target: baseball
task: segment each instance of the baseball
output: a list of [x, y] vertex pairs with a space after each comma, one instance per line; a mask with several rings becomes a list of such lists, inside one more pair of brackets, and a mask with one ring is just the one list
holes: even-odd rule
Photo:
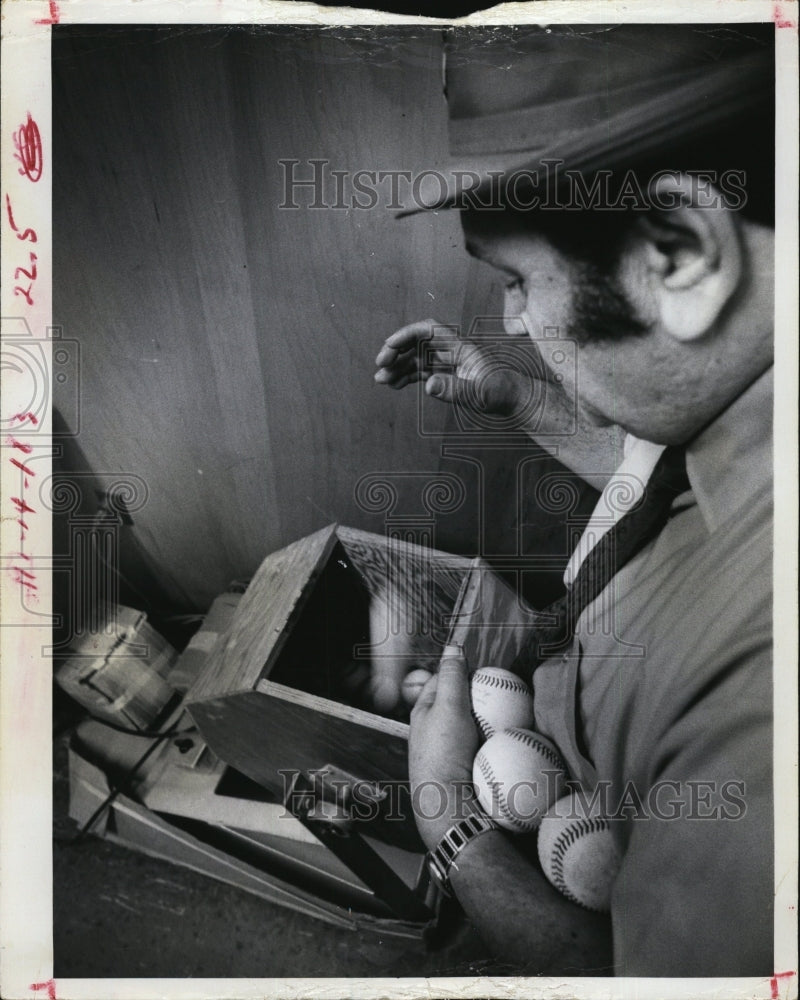
[[543, 871], [550, 882], [569, 899], [591, 910], [609, 911], [612, 886], [619, 870], [621, 859], [608, 819], [601, 816], [584, 816], [577, 799], [569, 795], [556, 802], [542, 819], [538, 835], [538, 854]]
[[483, 736], [486, 740], [495, 733], [508, 728], [529, 728], [534, 722], [533, 697], [531, 690], [526, 683], [510, 671], [496, 667], [482, 667], [474, 673], [471, 680], [471, 697], [473, 714]]
[[422, 669], [416, 669], [409, 672], [403, 680], [401, 688], [402, 697], [408, 706], [413, 706], [416, 702], [423, 688], [432, 675], [428, 670]]
[[527, 729], [515, 727], [494, 734], [483, 744], [475, 758], [473, 766], [473, 782], [479, 802], [488, 815], [502, 827], [512, 832], [525, 833], [536, 830], [549, 806], [563, 794], [565, 781], [567, 777], [566, 766], [558, 750], [548, 739]]

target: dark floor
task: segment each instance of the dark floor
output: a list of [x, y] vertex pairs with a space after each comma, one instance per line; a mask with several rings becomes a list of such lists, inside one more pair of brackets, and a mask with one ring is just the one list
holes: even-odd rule
[[67, 842], [77, 829], [68, 816], [67, 735], [54, 741], [55, 844], [53, 853], [55, 978], [192, 977], [226, 978], [303, 977], [375, 977], [509, 975], [514, 971], [493, 963], [474, 931], [465, 921], [456, 926], [446, 943], [434, 950], [412, 941], [387, 938], [371, 932], [342, 930], [301, 914], [277, 906], [199, 874], [92, 837], [71, 844]]

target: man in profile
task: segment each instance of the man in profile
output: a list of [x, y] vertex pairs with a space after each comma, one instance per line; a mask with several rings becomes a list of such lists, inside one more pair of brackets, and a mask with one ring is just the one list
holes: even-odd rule
[[[596, 584], [565, 633], [558, 656], [543, 655], [533, 674], [536, 730], [557, 744], [575, 784], [588, 796], [602, 786], [623, 863], [612, 889], [610, 922], [562, 897], [509, 835], [489, 825], [463, 836], [446, 874], [453, 891], [489, 944], [520, 972], [644, 976], [769, 975], [773, 953], [772, 661], [771, 657], [773, 258], [773, 34], [762, 26], [579, 26], [454, 33], [447, 43], [446, 84], [454, 165], [438, 179], [424, 208], [460, 209], [468, 250], [506, 274], [506, 330], [543, 344], [543, 326], [578, 345], [574, 377], [556, 382], [552, 339], [542, 353], [549, 410], [529, 431], [545, 448], [557, 441], [561, 460], [592, 482], [641, 484], [634, 501], [643, 509], [666, 465], [673, 465], [673, 494], [649, 535], [616, 555], [616, 572]], [[430, 808], [417, 796], [417, 824], [429, 851], [476, 810], [462, 795], [478, 744], [468, 693], [467, 664], [446, 657], [412, 713], [409, 766], [414, 790], [434, 783], [446, 791], [447, 810]], [[494, 372], [475, 393], [467, 383], [481, 378], [482, 347], [443, 336], [435, 322], [423, 320], [389, 336], [378, 357], [377, 381], [398, 389], [421, 380], [427, 393], [446, 402], [513, 414], [530, 390], [521, 374]], [[588, 531], [566, 570], [566, 586], [574, 588], [602, 530]], [[556, 437], [573, 402], [579, 407], [581, 434], [575, 439]]]

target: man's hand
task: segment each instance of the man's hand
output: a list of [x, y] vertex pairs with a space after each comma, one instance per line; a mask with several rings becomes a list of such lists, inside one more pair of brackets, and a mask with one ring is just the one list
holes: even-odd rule
[[[566, 970], [603, 975], [611, 965], [610, 923], [607, 916], [586, 911], [568, 900], [548, 883], [538, 866], [516, 849], [514, 838], [499, 830], [486, 832], [466, 845], [449, 871], [451, 883], [467, 914], [494, 954], [514, 964], [520, 974], [563, 974]], [[453, 823], [474, 811], [470, 798], [473, 759], [480, 741], [471, 711], [467, 666], [463, 658], [449, 656], [447, 648], [438, 673], [426, 684], [412, 713], [409, 743], [409, 773], [417, 826], [429, 851], [434, 848]]]
[[369, 686], [371, 707], [381, 713], [408, 717], [408, 707], [401, 700], [401, 686], [404, 678], [412, 669], [421, 668], [433, 673], [441, 656], [442, 644], [423, 626], [422, 611], [412, 589], [403, 585], [403, 577], [399, 573], [396, 578], [387, 582], [385, 587], [374, 591], [370, 599], [370, 639], [374, 649]]
[[446, 402], [458, 404], [473, 412], [509, 417], [537, 408], [547, 377], [545, 366], [532, 347], [527, 374], [497, 363], [489, 349], [477, 343], [459, 338], [453, 330], [431, 318], [402, 327], [386, 340], [376, 359], [378, 369], [374, 377], [377, 382], [397, 390], [422, 380], [427, 394]]
[[387, 338], [376, 359], [375, 382], [397, 389], [422, 381], [428, 395], [461, 408], [463, 412], [506, 419], [499, 425], [508, 431], [522, 431], [595, 488], [601, 491], [622, 460], [624, 431], [615, 425], [599, 426], [583, 413], [545, 364], [534, 341], [511, 338], [519, 355], [519, 369], [510, 366], [506, 349], [500, 358], [496, 348], [460, 338], [454, 330], [429, 318], [401, 328]]
[[474, 811], [469, 804], [472, 799], [472, 765], [479, 743], [478, 731], [472, 715], [466, 661], [461, 657], [448, 655], [447, 649], [437, 672], [425, 686], [412, 712], [409, 740], [409, 774], [417, 824], [421, 837], [429, 849], [433, 848], [453, 823]]

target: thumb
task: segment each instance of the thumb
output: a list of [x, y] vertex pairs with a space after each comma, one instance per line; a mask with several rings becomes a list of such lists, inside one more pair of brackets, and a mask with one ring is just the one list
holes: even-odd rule
[[488, 405], [481, 390], [481, 383], [477, 380], [460, 378], [452, 374], [437, 373], [429, 377], [425, 385], [425, 390], [428, 395], [454, 405], [463, 412], [473, 414], [479, 414], [485, 412], [497, 412], [494, 408]]
[[436, 698], [438, 682], [438, 674], [433, 674], [423, 688], [412, 710], [411, 717], [423, 715], [433, 704]]
[[451, 652], [446, 648], [437, 673], [438, 680], [436, 692], [437, 699], [441, 699], [451, 704], [469, 706], [469, 695], [468, 672], [466, 659], [461, 653]]
[[495, 368], [487, 367], [478, 377], [468, 379], [460, 378], [452, 374], [436, 373], [428, 378], [425, 388], [427, 394], [443, 401], [461, 406], [469, 412], [481, 412], [503, 416], [511, 415], [519, 408], [521, 395], [520, 376], [506, 368]]

